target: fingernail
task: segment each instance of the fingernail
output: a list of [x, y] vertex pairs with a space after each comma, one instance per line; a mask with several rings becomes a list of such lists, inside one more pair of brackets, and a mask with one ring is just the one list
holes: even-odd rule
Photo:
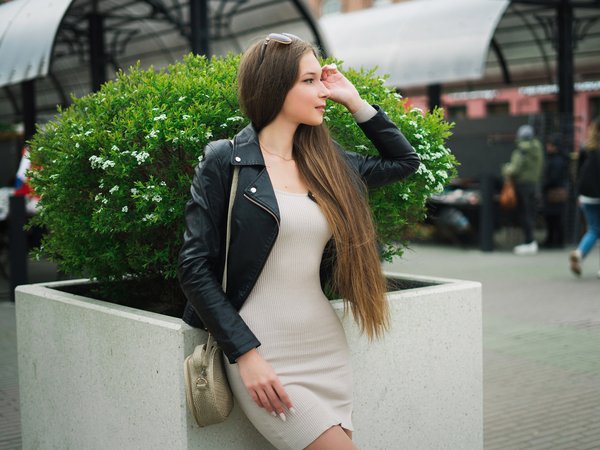
[[274, 411], [272, 411], [271, 414], [273, 417], [277, 417], [277, 413]]
[[296, 411], [294, 407], [290, 407], [292, 408], [289, 408], [290, 413], [295, 414], [296, 414]]
[[332, 69], [337, 69], [337, 65], [334, 63], [332, 63], [331, 66]]
[[279, 415], [280, 419], [284, 422], [286, 422], [286, 417], [284, 413], [280, 413]]

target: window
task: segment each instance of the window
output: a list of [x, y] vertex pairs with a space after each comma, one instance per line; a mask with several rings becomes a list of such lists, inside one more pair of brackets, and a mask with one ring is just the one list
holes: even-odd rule
[[321, 6], [321, 15], [324, 16], [328, 14], [338, 13], [342, 11], [342, 5], [341, 0], [323, 0]]
[[590, 117], [592, 120], [598, 117], [600, 117], [600, 97], [590, 97], [589, 100], [589, 105]]
[[492, 103], [488, 103], [486, 107], [488, 116], [509, 116], [509, 102], [494, 102]]
[[453, 105], [451, 106], [447, 106], [446, 108], [448, 120], [452, 120], [466, 118], [467, 116], [467, 110], [466, 105]]
[[558, 102], [555, 100], [542, 100], [544, 101], [540, 101], [540, 111], [543, 113], [558, 113], [559, 109], [558, 106]]

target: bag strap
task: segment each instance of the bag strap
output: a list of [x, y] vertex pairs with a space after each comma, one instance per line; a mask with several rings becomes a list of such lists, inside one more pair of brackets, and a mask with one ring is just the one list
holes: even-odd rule
[[[235, 197], [237, 190], [239, 171], [239, 166], [234, 166], [234, 170], [233, 175], [230, 193], [227, 220], [226, 244], [225, 251], [225, 257], [224, 270], [222, 280], [222, 284], [223, 290], [225, 293], [227, 286], [227, 276], [228, 260], [230, 240], [231, 230], [231, 220], [232, 210], [234, 203]], [[231, 140], [232, 145], [233, 147], [233, 140]]]
[[[224, 292], [226, 292], [227, 284], [227, 276], [228, 260], [230, 240], [231, 230], [231, 216], [238, 184], [239, 170], [239, 166], [234, 166], [233, 176], [229, 198], [227, 221], [225, 256], [225, 260], [222, 281], [222, 287]], [[204, 358], [202, 362], [205, 367], [208, 365], [208, 358], [210, 354], [210, 350], [212, 347], [217, 345], [210, 331], [208, 334], [208, 340], [206, 346], [206, 350], [204, 354]], [[231, 140], [232, 145], [233, 147], [233, 140]]]

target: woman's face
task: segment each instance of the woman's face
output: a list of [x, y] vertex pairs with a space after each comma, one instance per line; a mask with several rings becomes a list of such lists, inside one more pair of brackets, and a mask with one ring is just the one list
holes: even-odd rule
[[301, 59], [299, 63], [299, 76], [295, 84], [287, 93], [282, 109], [279, 114], [280, 117], [295, 124], [304, 124], [312, 126], [320, 125], [322, 123], [325, 110], [326, 100], [330, 93], [321, 80], [321, 66], [315, 56], [312, 52], [308, 52]]

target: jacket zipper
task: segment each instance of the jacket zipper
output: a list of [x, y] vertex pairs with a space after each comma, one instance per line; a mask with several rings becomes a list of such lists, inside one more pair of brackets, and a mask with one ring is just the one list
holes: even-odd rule
[[275, 220], [279, 229], [280, 224], [279, 220], [275, 214], [270, 210], [261, 204], [244, 193], [244, 197], [256, 205], [269, 213]]

